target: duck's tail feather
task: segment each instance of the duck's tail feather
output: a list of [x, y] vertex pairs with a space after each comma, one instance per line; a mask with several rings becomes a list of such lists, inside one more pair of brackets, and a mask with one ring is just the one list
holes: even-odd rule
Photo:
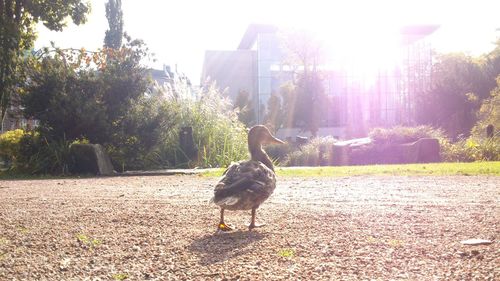
[[210, 201], [210, 203], [215, 203], [216, 205], [223, 206], [221, 205], [231, 206], [237, 204], [239, 200], [239, 198], [235, 196], [228, 196], [230, 197], [225, 197], [219, 200], [215, 201], [215, 197], [212, 197]]

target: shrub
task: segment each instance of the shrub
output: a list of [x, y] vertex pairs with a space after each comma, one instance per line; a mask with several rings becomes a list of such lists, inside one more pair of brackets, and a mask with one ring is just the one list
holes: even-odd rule
[[485, 99], [477, 113], [478, 117], [478, 121], [472, 129], [471, 132], [474, 138], [486, 138], [486, 129], [488, 125], [492, 125], [496, 131], [498, 136], [500, 136], [498, 133], [500, 129], [500, 74], [497, 79], [497, 87], [490, 92], [489, 98]]
[[352, 150], [350, 160], [351, 164], [358, 165], [385, 164], [393, 164], [401, 162], [401, 153], [396, 149], [396, 145], [414, 142], [422, 138], [436, 138], [441, 142], [446, 140], [445, 135], [440, 129], [436, 129], [429, 126], [406, 127], [404, 126], [397, 126], [390, 128], [375, 128], [370, 131], [369, 135], [372, 140], [371, 144], [362, 146]]
[[32, 174], [50, 174], [63, 175], [68, 173], [70, 162], [70, 142], [64, 138], [59, 140], [50, 140], [43, 136], [35, 132], [29, 132], [24, 135], [21, 141], [18, 160], [14, 169], [16, 172]]
[[42, 137], [38, 132], [19, 130], [10, 131], [0, 135], [0, 146], [1, 156], [7, 159], [9, 163], [9, 170], [20, 173], [35, 174], [39, 173], [64, 174], [68, 172], [69, 158], [69, 142], [65, 140], [55, 140], [49, 141], [46, 137]]
[[[91, 54], [80, 51], [75, 54], [70, 50], [57, 50], [45, 54], [37, 66], [33, 68], [28, 86], [22, 100], [26, 115], [40, 120], [40, 143], [32, 142], [38, 153], [42, 147], [48, 149], [44, 155], [58, 155], [67, 149], [66, 141], [84, 138], [93, 143], [99, 143], [105, 146], [118, 170], [192, 166], [215, 167], [228, 165], [231, 161], [240, 160], [246, 156], [246, 136], [244, 126], [239, 122], [231, 104], [222, 98], [218, 90], [213, 86], [201, 93], [199, 100], [190, 99], [186, 94], [189, 90], [187, 85], [173, 85], [175, 89], [167, 88], [150, 90], [150, 82], [141, 60], [149, 54], [141, 41], [128, 41], [124, 48], [114, 51], [107, 48], [101, 52]], [[186, 126], [192, 127], [194, 142], [198, 149], [197, 158], [192, 160], [179, 145], [179, 129]], [[34, 170], [54, 170], [48, 167]]]
[[298, 147], [295, 145], [291, 143], [284, 143], [286, 144], [273, 145], [269, 145], [264, 147], [264, 149], [271, 159], [277, 164], [285, 164], [285, 160], [288, 155], [294, 152], [298, 151]]
[[133, 103], [129, 112], [122, 121], [121, 131], [113, 136], [113, 142], [106, 147], [115, 166], [120, 168], [117, 170], [132, 170], [157, 168], [171, 165], [166, 165], [156, 158], [158, 148], [172, 132], [179, 122], [180, 113], [177, 105], [159, 94], [144, 96]]
[[106, 49], [96, 52], [53, 49], [45, 51], [31, 69], [29, 78], [22, 97], [25, 115], [39, 120], [39, 132], [44, 140], [60, 144], [82, 138], [87, 138], [90, 142], [102, 144], [118, 157], [117, 162], [128, 163], [133, 167], [142, 166], [142, 155], [146, 153], [160, 141], [158, 131], [151, 128], [165, 129], [157, 121], [169, 113], [144, 106], [144, 95], [150, 83], [147, 70], [141, 61], [148, 55], [146, 47], [141, 41], [127, 38], [127, 42], [120, 50]]
[[313, 139], [307, 144], [301, 147], [300, 150], [290, 153], [285, 159], [283, 164], [286, 166], [318, 166], [333, 165], [333, 145], [337, 140], [332, 137], [319, 137]]
[[22, 129], [15, 129], [17, 130], [8, 131], [0, 135], [0, 156], [8, 162], [11, 163], [16, 161], [16, 158], [19, 153], [20, 147], [20, 142], [25, 133]]
[[500, 137], [478, 140], [471, 138], [462, 140], [452, 143], [446, 140], [441, 142], [441, 155], [444, 162], [462, 162], [485, 161], [500, 161]]
[[376, 128], [370, 131], [369, 135], [375, 144], [399, 144], [415, 142], [419, 139], [424, 138], [434, 138], [441, 139], [446, 138], [444, 134], [440, 129], [435, 129], [429, 126], [423, 126], [411, 127], [398, 126], [391, 128]]

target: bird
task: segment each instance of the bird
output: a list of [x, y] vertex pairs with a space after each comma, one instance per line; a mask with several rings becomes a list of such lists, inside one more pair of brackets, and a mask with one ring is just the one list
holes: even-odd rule
[[248, 148], [251, 156], [250, 160], [233, 163], [225, 170], [222, 177], [216, 185], [214, 189], [214, 196], [209, 200], [220, 207], [220, 221], [218, 225], [218, 231], [230, 231], [234, 228], [224, 222], [224, 210], [251, 210], [251, 220], [248, 227], [250, 231], [255, 228], [263, 225], [256, 224], [255, 220], [257, 208], [272, 194], [276, 186], [276, 177], [273, 163], [262, 147], [263, 144], [284, 144], [283, 141], [273, 136], [266, 126], [260, 125], [256, 125], [251, 128], [248, 133]]

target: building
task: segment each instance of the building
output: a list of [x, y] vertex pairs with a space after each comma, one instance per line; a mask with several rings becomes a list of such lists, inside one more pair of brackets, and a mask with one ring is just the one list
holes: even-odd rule
[[4, 117], [1, 121], [1, 129], [0, 134], [12, 130], [21, 129], [25, 130], [29, 130], [33, 129], [38, 126], [38, 120], [25, 118], [22, 113], [23, 108], [20, 104], [19, 96], [13, 95], [11, 98], [10, 106], [7, 109], [6, 113]]
[[[343, 48], [338, 46], [343, 43], [343, 39], [333, 40], [332, 49], [339, 50], [320, 66], [323, 79], [323, 88], [330, 101], [331, 109], [321, 116], [318, 135], [332, 135], [340, 138], [365, 134], [367, 128], [375, 126], [390, 126], [400, 124], [411, 125], [415, 115], [413, 104], [414, 96], [429, 87], [432, 61], [429, 35], [431, 35], [439, 26], [417, 25], [400, 28], [392, 38], [397, 38], [394, 42], [387, 40], [381, 35], [379, 41], [375, 36], [375, 40], [385, 43], [377, 48], [374, 43], [363, 46], [357, 46], [359, 54], [354, 54], [349, 50], [353, 43], [345, 42]], [[274, 94], [278, 94], [282, 85], [293, 78], [294, 73], [286, 64], [286, 56], [283, 51], [278, 28], [274, 26], [253, 24], [248, 27], [236, 50], [226, 51], [206, 51], [202, 74], [202, 82], [207, 80], [214, 81], [222, 89], [226, 89], [230, 98], [235, 99], [240, 91], [245, 91], [251, 94], [257, 123], [262, 123], [266, 112], [269, 99]], [[307, 135], [309, 132], [301, 132], [300, 129], [290, 126], [280, 128], [277, 133], [282, 138], [293, 137], [299, 134]], [[391, 61], [384, 60], [382, 53], [391, 57]], [[380, 30], [380, 34], [384, 34], [384, 30]]]
[[192, 84], [189, 78], [185, 74], [178, 71], [176, 64], [173, 70], [170, 65], [163, 65], [163, 69], [150, 69], [149, 71], [151, 78], [153, 82], [153, 86], [148, 90], [151, 92], [155, 90], [155, 86], [160, 88], [168, 95], [173, 95], [178, 97], [182, 96], [187, 98], [194, 97], [194, 92], [192, 88]]

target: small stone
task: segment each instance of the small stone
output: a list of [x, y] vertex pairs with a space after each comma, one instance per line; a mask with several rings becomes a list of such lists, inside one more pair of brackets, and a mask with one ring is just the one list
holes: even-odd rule
[[468, 253], [459, 251], [457, 254], [461, 257], [465, 257], [468, 256]]
[[467, 245], [475, 246], [476, 245], [488, 245], [493, 243], [494, 242], [490, 240], [480, 239], [468, 239], [470, 240], [465, 240], [461, 241], [462, 244]]

